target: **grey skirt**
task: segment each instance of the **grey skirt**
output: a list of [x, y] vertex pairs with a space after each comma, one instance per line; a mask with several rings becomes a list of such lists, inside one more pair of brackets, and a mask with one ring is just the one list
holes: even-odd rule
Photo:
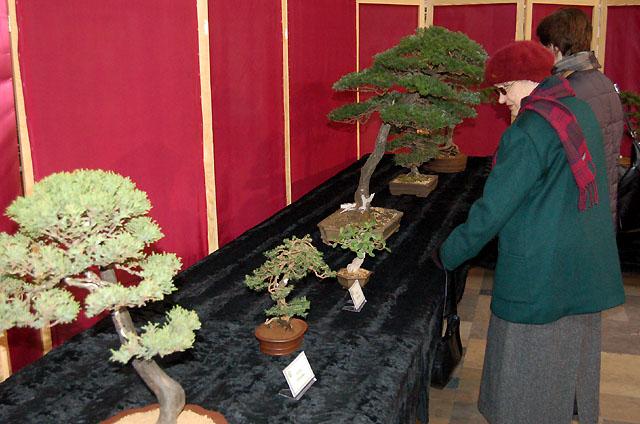
[[488, 330], [487, 341], [478, 406], [479, 410], [491, 424], [571, 424], [575, 398], [577, 400], [580, 424], [597, 424], [599, 412], [600, 357], [601, 347], [601, 313], [588, 314], [568, 316], [552, 323], [541, 325], [518, 324], [505, 321], [492, 314]]

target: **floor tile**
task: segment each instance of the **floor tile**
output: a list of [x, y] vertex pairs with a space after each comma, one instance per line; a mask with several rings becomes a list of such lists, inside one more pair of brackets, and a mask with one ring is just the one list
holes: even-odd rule
[[603, 393], [600, 397], [600, 414], [603, 419], [622, 421], [635, 424], [640, 423], [640, 398], [635, 397], [621, 396], [614, 395]]
[[622, 321], [607, 320], [603, 320], [602, 325], [602, 351], [607, 352], [625, 354], [640, 355], [640, 322], [630, 320], [626, 322]]
[[463, 368], [469, 368], [482, 369], [486, 344], [486, 340], [475, 339], [471, 338], [469, 340], [465, 356], [463, 360]]
[[[622, 354], [603, 352], [601, 363], [601, 384], [600, 391], [607, 394], [633, 397], [640, 400], [640, 356], [634, 355]], [[638, 410], [638, 418], [640, 421], [640, 410]]]
[[627, 322], [629, 321], [629, 317], [625, 309], [624, 305], [607, 310], [602, 312], [602, 318], [605, 320], [610, 320], [614, 321]]
[[471, 328], [473, 323], [470, 321], [461, 321], [460, 324], [460, 331], [461, 339], [463, 343], [463, 345], [466, 345], [466, 340], [468, 340], [470, 336]]

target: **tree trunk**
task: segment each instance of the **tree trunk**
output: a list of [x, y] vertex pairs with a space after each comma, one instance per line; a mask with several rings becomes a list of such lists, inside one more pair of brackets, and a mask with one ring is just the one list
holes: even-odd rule
[[[133, 359], [132, 362], [133, 367], [149, 388], [155, 395], [160, 405], [160, 414], [156, 424], [177, 424], [177, 418], [183, 410], [185, 403], [185, 393], [181, 385], [167, 375], [157, 364], [154, 360], [145, 360]], [[125, 344], [128, 334], [137, 334], [137, 332], [127, 308], [121, 308], [112, 312], [112, 318], [121, 342]], [[116, 282], [114, 271], [110, 269], [101, 272], [101, 278], [106, 281]]]
[[[369, 197], [369, 187], [370, 179], [374, 171], [385, 152], [387, 139], [390, 129], [390, 124], [382, 124], [380, 128], [376, 139], [375, 148], [361, 169], [359, 184], [354, 197], [355, 203], [358, 208], [362, 207], [363, 203], [363, 195], [365, 199]], [[366, 211], [368, 211], [370, 207], [370, 203], [367, 203], [366, 207]]]
[[364, 261], [364, 258], [360, 258], [356, 256], [353, 260], [347, 267], [347, 272], [352, 273], [354, 273], [358, 271], [362, 265]]
[[410, 171], [411, 174], [415, 176], [415, 175], [419, 175], [420, 173], [417, 166], [413, 165], [415, 166], [411, 166]]

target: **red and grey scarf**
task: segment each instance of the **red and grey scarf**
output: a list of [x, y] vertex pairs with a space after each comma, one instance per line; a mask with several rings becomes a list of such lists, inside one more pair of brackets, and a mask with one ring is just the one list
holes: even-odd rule
[[584, 135], [574, 114], [563, 104], [557, 100], [566, 97], [574, 97], [575, 93], [567, 80], [556, 76], [552, 76], [543, 81], [530, 95], [522, 99], [519, 114], [526, 110], [530, 110], [542, 116], [555, 130], [563, 146], [570, 167], [579, 190], [578, 209], [583, 212], [587, 207], [587, 201], [589, 207], [598, 203], [598, 193], [595, 178], [596, 169], [586, 143]]

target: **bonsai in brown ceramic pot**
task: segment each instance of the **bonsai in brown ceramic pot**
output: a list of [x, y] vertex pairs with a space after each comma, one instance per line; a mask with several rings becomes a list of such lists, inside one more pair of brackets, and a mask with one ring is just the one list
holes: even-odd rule
[[346, 268], [340, 269], [337, 273], [337, 278], [339, 282], [343, 287], [348, 288], [358, 280], [360, 285], [363, 287], [367, 284], [372, 272], [361, 267], [367, 255], [371, 257], [375, 256], [374, 250], [389, 250], [386, 246], [386, 242], [379, 234], [375, 232], [375, 222], [373, 220], [362, 223], [356, 224], [350, 224], [342, 228], [337, 241], [331, 245], [334, 247], [339, 246], [342, 248], [350, 250], [357, 255]]
[[[18, 232], [12, 235], [0, 232], [0, 331], [17, 326], [40, 327], [73, 322], [81, 309], [90, 317], [109, 311], [121, 343], [119, 349], [111, 351], [111, 361], [131, 364], [159, 401], [157, 424], [175, 424], [185, 405], [185, 393], [181, 385], [166, 374], [152, 358], [191, 348], [195, 339], [195, 332], [201, 325], [196, 313], [176, 306], [167, 313], [164, 325], [149, 323], [138, 332], [128, 310], [163, 298], [174, 291], [173, 277], [180, 268], [180, 259], [172, 253], [147, 253], [147, 247], [163, 237], [160, 227], [148, 216], [151, 205], [145, 193], [137, 189], [131, 180], [115, 173], [95, 170], [80, 170], [69, 173], [52, 174], [35, 184], [31, 195], [15, 199], [6, 212], [18, 225]], [[116, 271], [125, 272], [137, 278], [139, 283], [125, 286], [118, 282]], [[71, 293], [69, 287], [81, 288], [89, 292], [81, 306]], [[215, 420], [219, 424], [227, 421]]]
[[255, 335], [260, 344], [260, 350], [266, 354], [278, 356], [287, 355], [298, 349], [301, 345], [307, 328], [306, 322], [293, 316], [306, 317], [310, 302], [304, 297], [295, 298], [287, 302], [286, 298], [293, 291], [294, 287], [291, 283], [301, 279], [311, 272], [318, 278], [332, 277], [336, 275], [324, 261], [322, 254], [313, 246], [309, 234], [301, 238], [294, 237], [283, 240], [282, 244], [265, 253], [267, 260], [264, 264], [245, 277], [245, 284], [254, 291], [267, 291], [276, 305], [266, 310], [267, 321], [256, 328]]
[[427, 164], [427, 169], [432, 172], [445, 173], [454, 173], [464, 171], [466, 168], [467, 160], [467, 156], [459, 150], [458, 146], [449, 139], [449, 142], [440, 146], [438, 154], [431, 160]]

